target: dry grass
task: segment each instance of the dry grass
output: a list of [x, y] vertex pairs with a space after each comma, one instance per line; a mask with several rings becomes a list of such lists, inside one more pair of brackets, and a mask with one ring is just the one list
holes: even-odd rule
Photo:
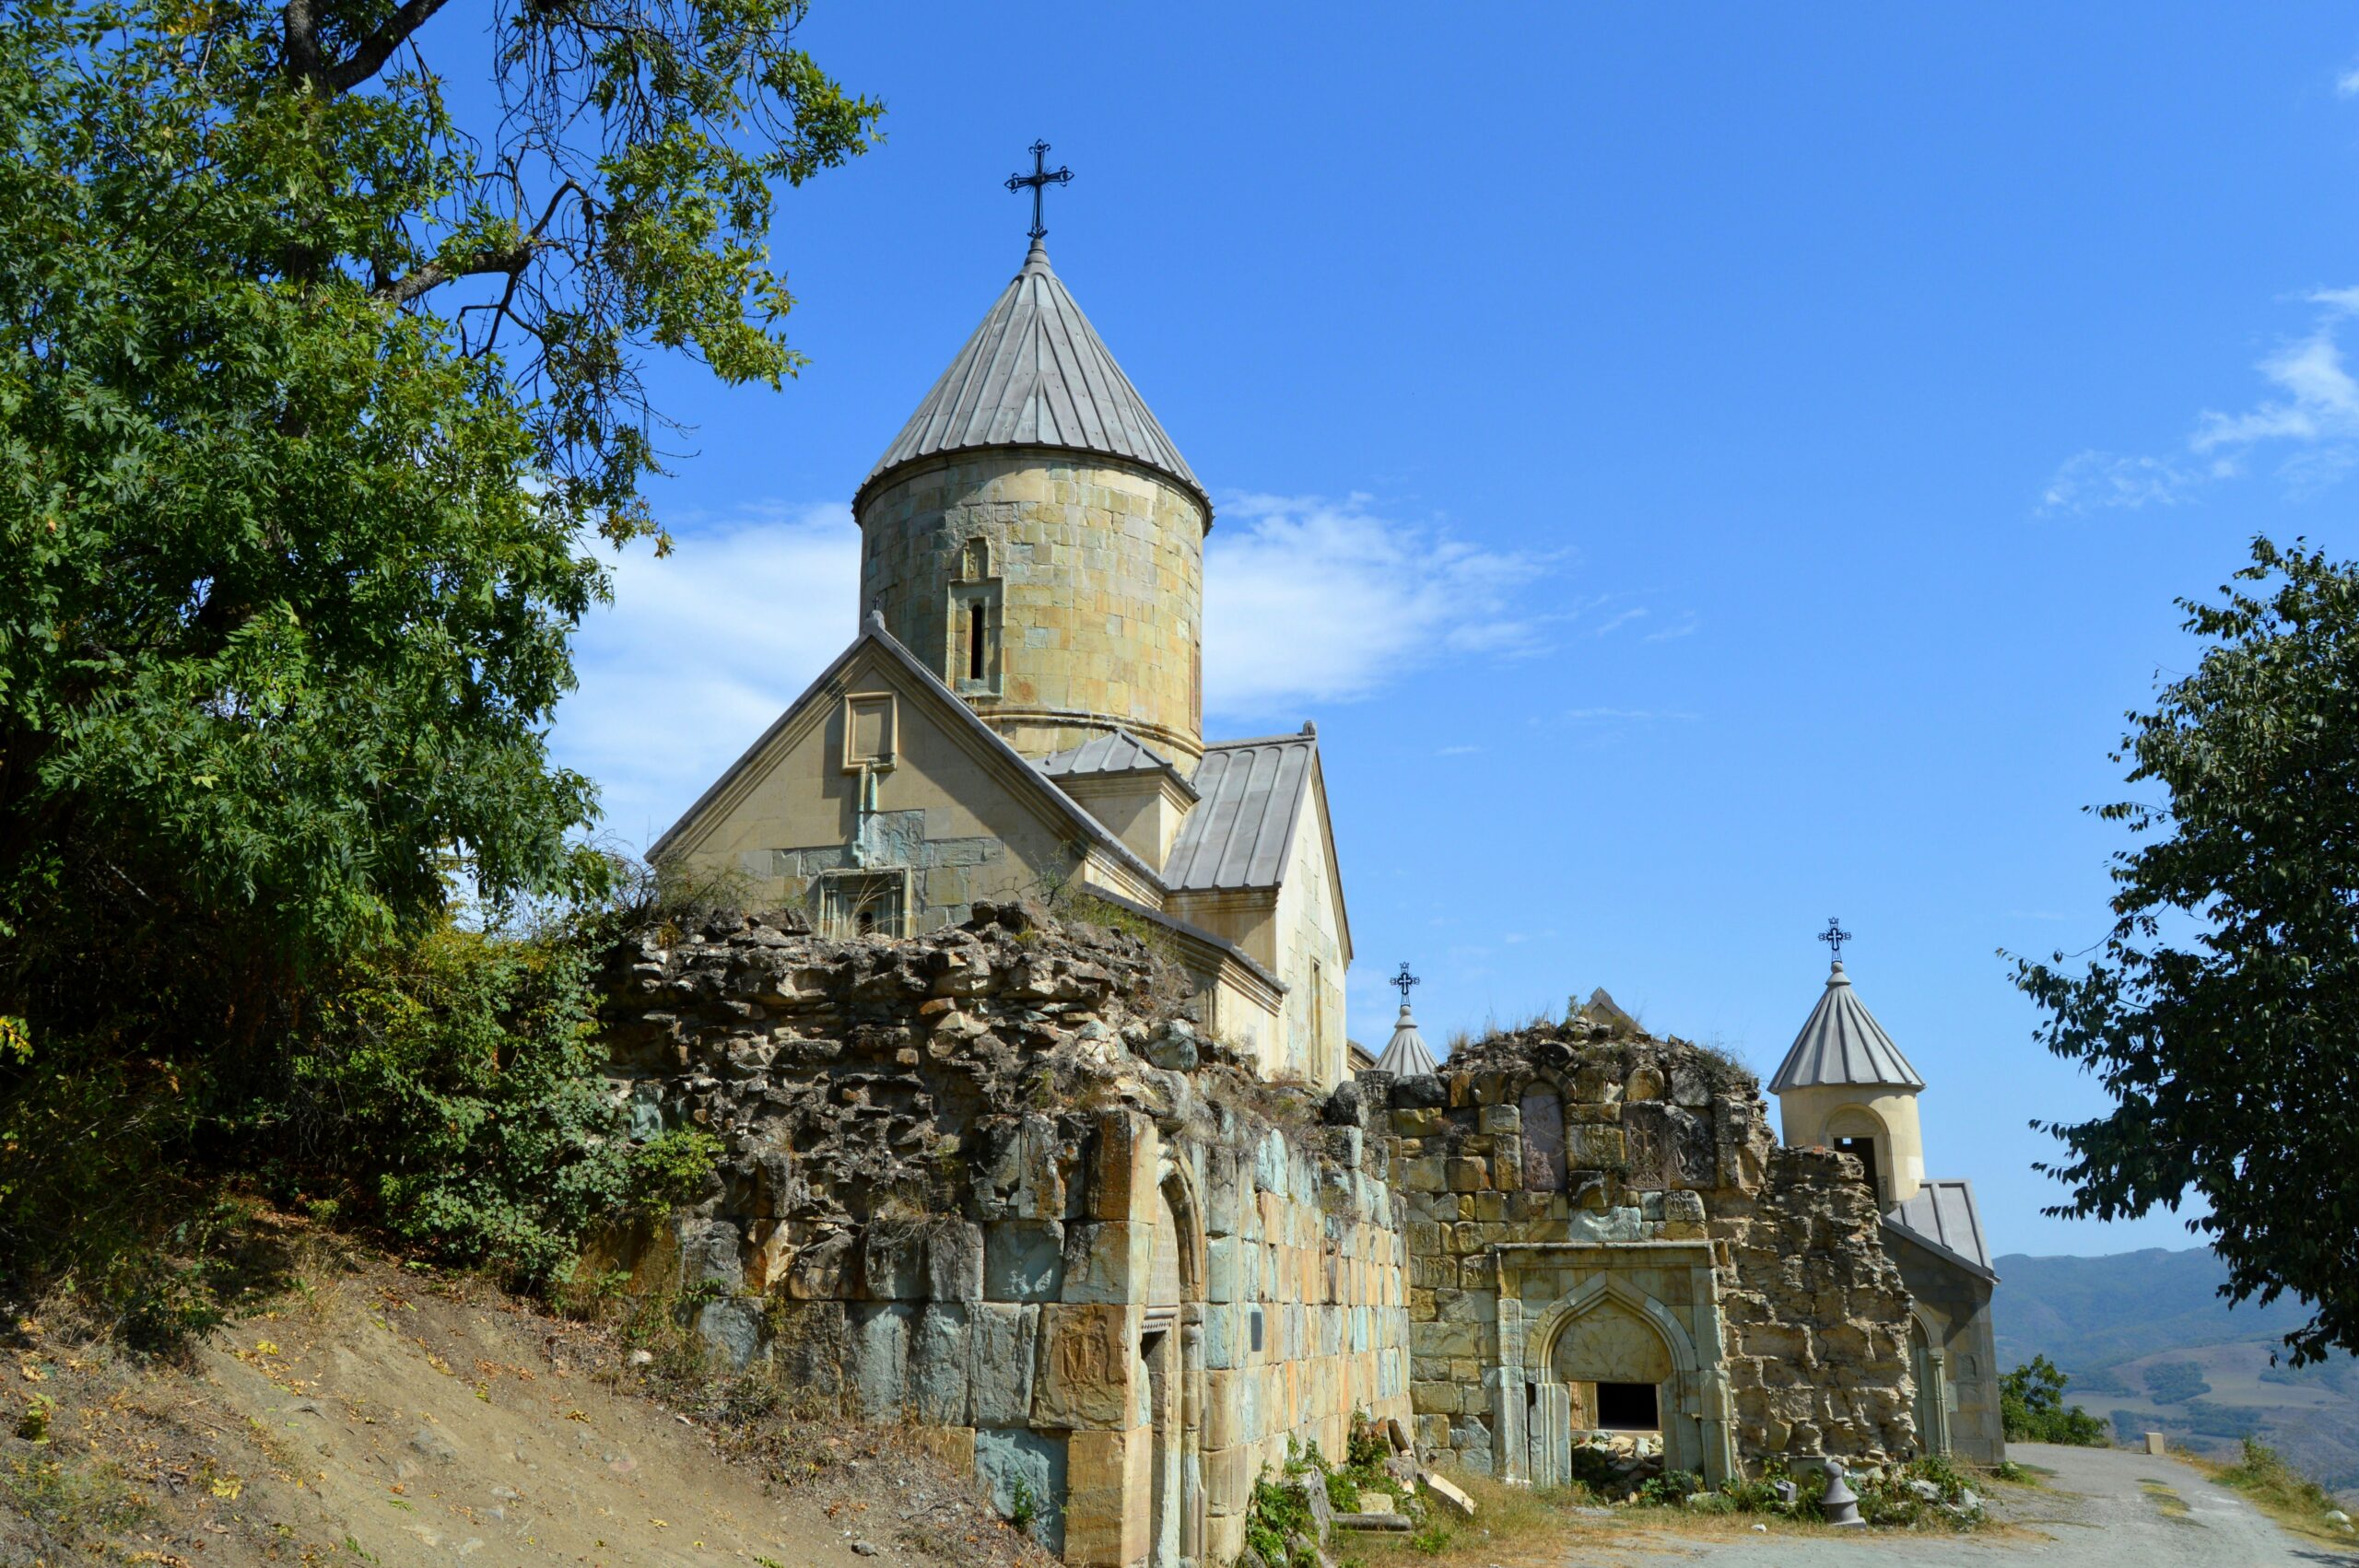
[[2242, 1458], [2231, 1465], [2174, 1448], [2172, 1453], [2211, 1479], [2241, 1492], [2267, 1515], [2284, 1527], [2306, 1538], [2348, 1549], [2354, 1545], [2354, 1532], [2330, 1522], [2328, 1515], [2341, 1506], [2323, 1486], [2292, 1468], [2276, 1451], [2251, 1438], [2244, 1440]]
[[1640, 1505], [1602, 1509], [1585, 1489], [1510, 1486], [1477, 1477], [1452, 1478], [1477, 1504], [1473, 1521], [1457, 1521], [1437, 1504], [1432, 1512], [1445, 1526], [1413, 1537], [1368, 1535], [1356, 1539], [1350, 1556], [1370, 1568], [1561, 1568], [1567, 1559], [1580, 1560], [1579, 1547], [1604, 1548], [1644, 1535], [1724, 1538], [1751, 1533], [1760, 1524], [1770, 1535], [1819, 1537], [1836, 1533], [1822, 1523], [1771, 1515], [1696, 1514], [1678, 1508]]

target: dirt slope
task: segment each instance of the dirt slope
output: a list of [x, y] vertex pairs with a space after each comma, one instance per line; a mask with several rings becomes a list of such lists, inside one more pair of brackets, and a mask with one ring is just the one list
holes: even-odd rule
[[767, 1483], [763, 1466], [722, 1457], [744, 1434], [669, 1409], [644, 1391], [619, 1341], [542, 1316], [488, 1292], [431, 1287], [383, 1270], [343, 1278], [311, 1299], [235, 1323], [181, 1367], [136, 1366], [98, 1346], [63, 1346], [36, 1322], [11, 1345], [9, 1433], [0, 1430], [0, 1562], [267, 1563], [721, 1565], [888, 1568], [931, 1550], [1006, 1562], [1038, 1555], [977, 1508], [968, 1489], [882, 1432], [804, 1434], [822, 1457], [817, 1478], [785, 1492]]

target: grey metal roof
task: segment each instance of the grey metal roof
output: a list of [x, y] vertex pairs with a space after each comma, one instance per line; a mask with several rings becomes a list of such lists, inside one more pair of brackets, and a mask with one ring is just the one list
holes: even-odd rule
[[1316, 735], [1309, 733], [1218, 743], [1207, 747], [1191, 782], [1202, 799], [1186, 818], [1166, 863], [1164, 881], [1173, 890], [1273, 889], [1281, 883], [1316, 765]]
[[1197, 792], [1174, 764], [1127, 731], [1119, 727], [1111, 732], [1094, 735], [1081, 744], [1039, 759], [1038, 768], [1053, 778], [1160, 771], [1169, 773], [1191, 799]]
[[1394, 1031], [1386, 1047], [1375, 1064], [1375, 1071], [1390, 1073], [1397, 1077], [1429, 1076], [1438, 1074], [1438, 1062], [1420, 1034], [1409, 1005], [1402, 1004]]
[[1824, 993], [1781, 1063], [1769, 1086], [1771, 1093], [1824, 1085], [1874, 1085], [1921, 1091], [1925, 1085], [1890, 1037], [1857, 997], [1839, 959], [1834, 963]]
[[1996, 1275], [1969, 1182], [1963, 1179], [1943, 1179], [1925, 1181], [1907, 1201], [1892, 1209], [1884, 1217], [1886, 1226], [1973, 1268], [1995, 1281]]
[[936, 453], [980, 448], [1021, 446], [1061, 448], [1122, 457], [1157, 471], [1185, 486], [1211, 513], [1204, 489], [1052, 269], [1043, 245], [1036, 239], [1024, 264], [863, 483], [863, 494], [893, 469]]

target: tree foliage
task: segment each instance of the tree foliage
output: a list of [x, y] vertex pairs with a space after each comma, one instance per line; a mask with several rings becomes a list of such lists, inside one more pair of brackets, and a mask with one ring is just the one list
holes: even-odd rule
[[2107, 1422], [2078, 1407], [2065, 1405], [2063, 1396], [2069, 1385], [2068, 1376], [2042, 1355], [2036, 1355], [2031, 1362], [2002, 1375], [2001, 1392], [2002, 1428], [2007, 1440], [2104, 1446], [2109, 1436]]
[[2095, 1074], [2115, 1102], [2110, 1113], [2080, 1124], [2046, 1124], [2070, 1153], [2047, 1169], [2072, 1187], [2060, 1214], [2124, 1219], [2200, 1197], [2208, 1211], [2189, 1223], [2207, 1236], [2230, 1270], [2224, 1294], [2269, 1302], [2288, 1291], [2312, 1307], [2311, 1322], [2286, 1338], [2296, 1363], [2359, 1344], [2359, 567], [2257, 539], [2250, 562], [2213, 602], [2182, 601], [2186, 628], [2206, 641], [2194, 673], [2165, 685], [2153, 712], [2135, 714], [2122, 753], [2131, 783], [2157, 786], [2161, 796], [2098, 809], [2142, 842], [2114, 857], [2113, 927], [2099, 951], [2075, 974], [2060, 953], [2048, 963], [2017, 962], [2016, 982], [2045, 1012], [2037, 1037]]
[[[569, 634], [607, 587], [592, 545], [657, 532], [640, 487], [660, 466], [661, 415], [644, 393], [649, 356], [682, 352], [727, 382], [777, 384], [800, 363], [783, 333], [791, 299], [765, 249], [779, 193], [863, 149], [880, 110], [837, 86], [794, 41], [805, 0], [509, 0], [483, 10], [430, 0], [4, 0], [0, 11], [0, 1188], [24, 1192], [54, 1138], [99, 1129], [200, 1152], [295, 1083], [291, 1057], [327, 1028], [327, 987], [437, 930], [457, 874], [492, 899], [595, 890], [603, 862], [577, 847], [595, 811], [590, 781], [550, 764], [544, 733], [571, 677]], [[445, 94], [452, 69], [490, 81], [496, 106], [473, 135]]]

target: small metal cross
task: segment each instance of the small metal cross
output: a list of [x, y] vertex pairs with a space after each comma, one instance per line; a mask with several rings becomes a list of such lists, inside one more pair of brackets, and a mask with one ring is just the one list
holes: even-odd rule
[[1816, 939], [1830, 944], [1835, 961], [1839, 963], [1841, 943], [1851, 939], [1851, 933], [1842, 930], [1837, 918], [1831, 916], [1827, 930], [1818, 934]]
[[1422, 983], [1421, 978], [1414, 976], [1407, 962], [1403, 961], [1398, 974], [1389, 979], [1387, 983], [1399, 989], [1402, 998], [1402, 1005], [1405, 1009], [1409, 1004], [1411, 988]]
[[1074, 177], [1069, 168], [1062, 166], [1052, 172], [1045, 169], [1044, 158], [1050, 146], [1044, 141], [1038, 141], [1029, 148], [1035, 158], [1035, 170], [1029, 175], [1011, 175], [1005, 182], [1011, 193], [1028, 187], [1032, 192], [1033, 212], [1029, 238], [1037, 241], [1045, 236], [1042, 196], [1047, 185], [1068, 183]]

